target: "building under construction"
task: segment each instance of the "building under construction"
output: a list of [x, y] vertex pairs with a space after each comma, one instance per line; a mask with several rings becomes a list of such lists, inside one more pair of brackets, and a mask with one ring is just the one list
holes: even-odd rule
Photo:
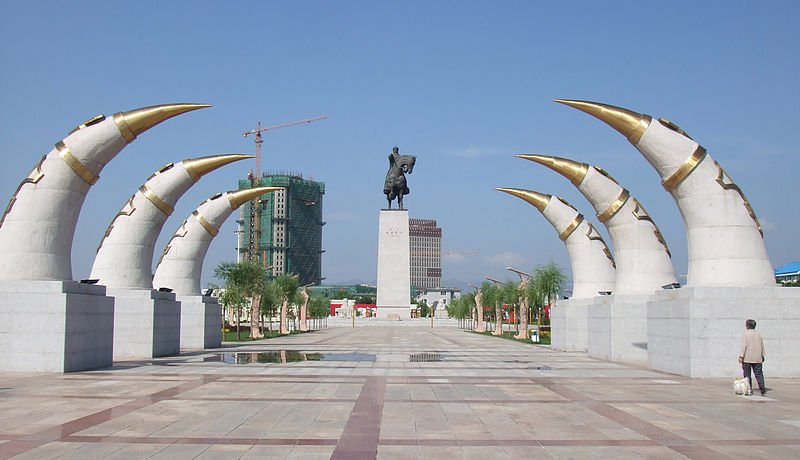
[[[271, 268], [270, 271], [275, 277], [286, 273], [297, 275], [301, 285], [321, 283], [322, 250], [322, 205], [325, 188], [323, 183], [305, 179], [300, 174], [288, 173], [268, 173], [262, 174], [259, 180], [244, 179], [239, 181], [239, 189], [262, 186], [285, 187], [286, 191], [278, 191], [264, 195], [259, 200], [250, 202], [241, 207], [241, 213], [238, 251], [241, 260], [252, 260]], [[259, 208], [253, 209], [254, 204]]]

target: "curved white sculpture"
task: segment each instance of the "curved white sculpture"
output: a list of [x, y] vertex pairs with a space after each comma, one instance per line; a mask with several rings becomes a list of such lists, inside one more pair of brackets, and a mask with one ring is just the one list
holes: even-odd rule
[[79, 214], [89, 188], [96, 182], [103, 167], [140, 134], [165, 120], [183, 113], [209, 106], [200, 104], [170, 104], [143, 108], [115, 114], [109, 118], [99, 115], [80, 125], [50, 151], [19, 186], [0, 221], [0, 280], [72, 280], [71, 254], [73, 239]]
[[688, 245], [688, 285], [752, 287], [775, 285], [773, 270], [766, 251], [760, 224], [750, 204], [741, 190], [701, 146], [674, 124], [662, 118], [653, 123], [652, 117], [609, 105], [585, 101], [555, 100], [595, 116], [620, 132], [638, 149], [661, 176], [663, 186], [675, 199], [684, 221]]
[[563, 158], [539, 155], [517, 155], [517, 157], [533, 161], [545, 165], [569, 179], [590, 202], [597, 212], [597, 218], [607, 227], [614, 246], [616, 266], [615, 295], [651, 295], [662, 286], [676, 282], [669, 249], [659, 230], [642, 205], [612, 178], [609, 174], [597, 167]]
[[155, 271], [152, 287], [156, 289], [164, 287], [171, 289], [178, 295], [201, 295], [201, 275], [203, 262], [211, 242], [218, 232], [221, 226], [231, 213], [243, 204], [264, 194], [283, 189], [282, 187], [255, 187], [255, 188], [232, 191], [212, 196], [188, 217], [176, 232], [164, 250], [160, 261]]
[[585, 220], [584, 216], [562, 198], [529, 190], [510, 188], [497, 188], [495, 189], [520, 198], [538, 209], [559, 233], [559, 237], [565, 244], [570, 258], [573, 280], [572, 299], [590, 299], [598, 295], [598, 291], [613, 291], [615, 282], [615, 264], [610, 251], [603, 240], [592, 224]]
[[247, 158], [255, 158], [250, 155], [230, 154], [188, 159], [176, 164], [170, 163], [153, 174], [126, 203], [110, 224], [100, 245], [92, 268], [90, 278], [99, 280], [99, 284], [115, 288], [152, 289], [152, 266], [155, 243], [167, 219], [171, 215], [178, 200], [203, 176], [227, 164]]

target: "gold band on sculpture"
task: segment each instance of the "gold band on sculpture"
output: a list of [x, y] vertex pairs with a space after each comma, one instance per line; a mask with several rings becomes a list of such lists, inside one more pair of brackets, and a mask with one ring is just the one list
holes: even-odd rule
[[209, 222], [196, 210], [192, 214], [197, 222], [204, 227], [209, 234], [214, 237], [219, 233], [219, 230], [216, 228]]
[[116, 113], [112, 116], [114, 121], [126, 143], [131, 143], [136, 139], [136, 135], [130, 127], [126, 121], [123, 113]]
[[627, 201], [629, 197], [629, 192], [623, 188], [618, 197], [606, 210], [601, 213], [597, 214], [597, 218], [602, 223], [604, 223], [613, 217]]
[[149, 201], [165, 214], [169, 217], [174, 211], [173, 207], [167, 203], [145, 185], [142, 185], [139, 190]]
[[688, 177], [705, 157], [707, 153], [706, 149], [699, 145], [693, 153], [684, 164], [683, 164], [666, 179], [662, 181], [662, 186], [669, 192], [673, 191], [682, 181]]
[[55, 146], [59, 155], [72, 170], [82, 179], [90, 185], [94, 185], [99, 180], [99, 176], [95, 174], [90, 170], [73, 155], [69, 149], [62, 140], [55, 144]]
[[564, 241], [570, 237], [571, 235], [584, 220], [584, 215], [578, 214], [572, 221], [559, 235], [560, 241]]

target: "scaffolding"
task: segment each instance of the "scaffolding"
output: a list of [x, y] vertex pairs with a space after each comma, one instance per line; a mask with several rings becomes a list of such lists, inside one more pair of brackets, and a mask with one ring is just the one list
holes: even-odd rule
[[[288, 274], [298, 275], [300, 285], [313, 283], [320, 284], [322, 280], [321, 272], [322, 262], [322, 228], [325, 224], [322, 218], [322, 201], [325, 190], [324, 183], [308, 180], [296, 173], [268, 173], [263, 174], [258, 181], [239, 180], [239, 189], [261, 186], [285, 187], [286, 191], [277, 191], [264, 196], [257, 204], [260, 208], [257, 213], [251, 212], [252, 201], [242, 207], [241, 215], [243, 222], [244, 240], [249, 242], [251, 234], [256, 241], [259, 258], [272, 267], [271, 272], [273, 276]], [[260, 222], [251, 225], [251, 215], [260, 215]], [[243, 253], [248, 249], [240, 247], [239, 252]]]

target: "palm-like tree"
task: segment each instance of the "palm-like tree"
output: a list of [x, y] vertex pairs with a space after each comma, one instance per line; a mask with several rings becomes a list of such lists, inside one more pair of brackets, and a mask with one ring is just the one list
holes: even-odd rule
[[566, 283], [567, 277], [559, 266], [553, 262], [536, 267], [533, 273], [533, 279], [532, 284], [534, 284], [540, 298], [538, 304], [537, 324], [541, 329], [542, 321], [542, 309], [545, 304], [552, 307], [560, 292]]
[[485, 280], [481, 287], [481, 294], [484, 305], [495, 305], [495, 330], [491, 333], [494, 335], [502, 335], [502, 327], [503, 323], [502, 312], [502, 293], [500, 285]]
[[[235, 289], [243, 296], [251, 299], [251, 330], [250, 334], [251, 340], [264, 337], [259, 330], [258, 323], [262, 293], [268, 282], [268, 275], [267, 270], [258, 263], [248, 262], [241, 262], [237, 263], [221, 263], [215, 270], [215, 276], [225, 281], [226, 289]], [[238, 331], [238, 317], [237, 319], [237, 333]]]
[[460, 297], [453, 299], [447, 306], [448, 315], [459, 320], [462, 323], [460, 327], [464, 327], [464, 322], [467, 318], [471, 318], [471, 312], [476, 308], [475, 293], [466, 293]]
[[275, 282], [279, 287], [282, 298], [280, 313], [280, 334], [284, 335], [289, 333], [287, 320], [287, 316], [289, 305], [297, 302], [298, 296], [299, 282], [297, 276], [285, 274], [276, 278]]
[[[330, 299], [325, 297], [317, 296], [312, 296], [309, 300], [308, 307], [308, 311], [310, 316], [315, 319], [319, 322], [319, 319], [327, 317], [330, 313]], [[318, 323], [317, 328], [320, 328]]]
[[267, 284], [262, 292], [261, 303], [261, 311], [262, 315], [268, 318], [268, 328], [270, 336], [272, 335], [272, 319], [282, 303], [283, 297], [280, 287], [274, 279]]
[[247, 299], [238, 287], [234, 286], [230, 286], [222, 290], [220, 297], [220, 301], [230, 314], [231, 312], [235, 313], [235, 320], [237, 336], [237, 340], [241, 340], [240, 331], [240, 324], [241, 310], [247, 304]]
[[482, 288], [477, 288], [474, 294], [474, 298], [476, 311], [476, 321], [473, 331], [482, 333], [486, 331], [484, 319], [484, 301], [482, 293]]

